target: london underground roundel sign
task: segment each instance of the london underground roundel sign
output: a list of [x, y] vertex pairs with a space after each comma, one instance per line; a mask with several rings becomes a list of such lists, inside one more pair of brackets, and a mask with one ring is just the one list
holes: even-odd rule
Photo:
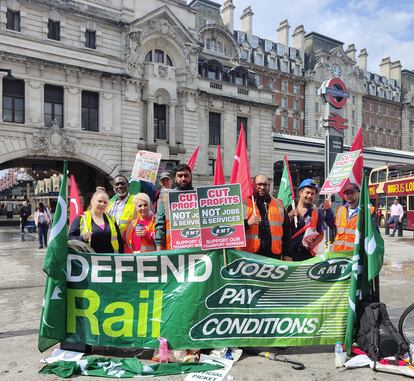
[[341, 79], [337, 78], [331, 78], [323, 83], [321, 87], [321, 92], [326, 102], [327, 102], [335, 108], [340, 109], [344, 107], [349, 97], [349, 93], [344, 83]]

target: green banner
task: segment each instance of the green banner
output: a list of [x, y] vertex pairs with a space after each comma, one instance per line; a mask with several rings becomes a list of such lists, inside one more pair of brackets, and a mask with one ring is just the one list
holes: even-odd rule
[[348, 305], [348, 297], [351, 263], [349, 253], [335, 253], [323, 258], [317, 257], [304, 262], [285, 262], [231, 249], [227, 251], [227, 266], [223, 266], [223, 255], [221, 250], [203, 252], [198, 249], [182, 250], [133, 255], [99, 254], [69, 254], [67, 270], [67, 342], [120, 347], [156, 348], [159, 344], [157, 338], [161, 336], [167, 338], [172, 348], [178, 349], [256, 346], [287, 346], [332, 344], [344, 338]]

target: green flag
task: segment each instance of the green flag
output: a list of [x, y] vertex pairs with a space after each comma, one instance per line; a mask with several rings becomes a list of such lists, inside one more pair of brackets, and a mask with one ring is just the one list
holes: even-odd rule
[[67, 163], [65, 160], [63, 171], [63, 178], [53, 220], [53, 223], [49, 238], [43, 269], [47, 276], [42, 307], [38, 343], [38, 349], [42, 352], [64, 339], [66, 335], [66, 266], [68, 250], [67, 243], [67, 212], [66, 195], [67, 173]]
[[282, 175], [281, 180], [277, 197], [278, 198], [282, 201], [284, 207], [286, 208], [292, 205], [292, 201], [294, 200], [294, 195], [291, 177], [288, 163], [288, 159], [285, 155], [284, 160], [283, 172]]
[[345, 339], [345, 343], [348, 353], [350, 352], [354, 336], [355, 322], [359, 305], [361, 301], [366, 300], [373, 290], [372, 286], [373, 280], [379, 273], [383, 264], [384, 248], [384, 241], [374, 224], [372, 219], [369, 202], [369, 197], [366, 176], [364, 176], [360, 194], [357, 227], [355, 238], [354, 254], [352, 260], [352, 266], [351, 281], [349, 293], [349, 304]]

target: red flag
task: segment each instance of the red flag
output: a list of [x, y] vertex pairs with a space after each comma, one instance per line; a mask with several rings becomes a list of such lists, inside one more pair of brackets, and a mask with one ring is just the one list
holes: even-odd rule
[[252, 196], [253, 192], [248, 159], [244, 129], [243, 124], [241, 124], [240, 132], [235, 154], [234, 159], [232, 171], [230, 179], [230, 183], [239, 183], [241, 186], [242, 199]]
[[75, 217], [79, 215], [83, 215], [83, 208], [79, 195], [78, 189], [73, 175], [71, 175], [70, 178], [70, 208], [69, 223], [71, 224]]
[[[363, 132], [360, 127], [356, 135], [353, 143], [349, 151], [354, 151], [361, 150], [359, 156], [355, 162], [350, 176], [347, 183], [349, 182], [358, 185], [360, 188], [362, 184], [363, 170]], [[341, 190], [339, 193], [342, 198], [344, 198]]]
[[193, 169], [195, 166], [199, 150], [200, 146], [198, 145], [193, 152], [189, 160], [187, 165], [191, 168], [191, 171], [193, 171]]
[[214, 176], [213, 185], [221, 185], [225, 183], [224, 173], [221, 159], [220, 146], [219, 144], [217, 147], [217, 155], [215, 165]]

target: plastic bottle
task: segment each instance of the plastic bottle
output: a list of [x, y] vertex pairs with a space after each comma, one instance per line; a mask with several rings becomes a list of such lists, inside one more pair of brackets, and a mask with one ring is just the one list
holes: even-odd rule
[[159, 362], [162, 363], [169, 362], [170, 358], [170, 352], [167, 339], [160, 337], [159, 338], [159, 343], [160, 341], [159, 348]]
[[346, 354], [343, 350], [343, 349], [342, 345], [340, 341], [337, 341], [335, 345], [335, 363], [336, 367], [340, 367], [344, 366], [346, 359]]

